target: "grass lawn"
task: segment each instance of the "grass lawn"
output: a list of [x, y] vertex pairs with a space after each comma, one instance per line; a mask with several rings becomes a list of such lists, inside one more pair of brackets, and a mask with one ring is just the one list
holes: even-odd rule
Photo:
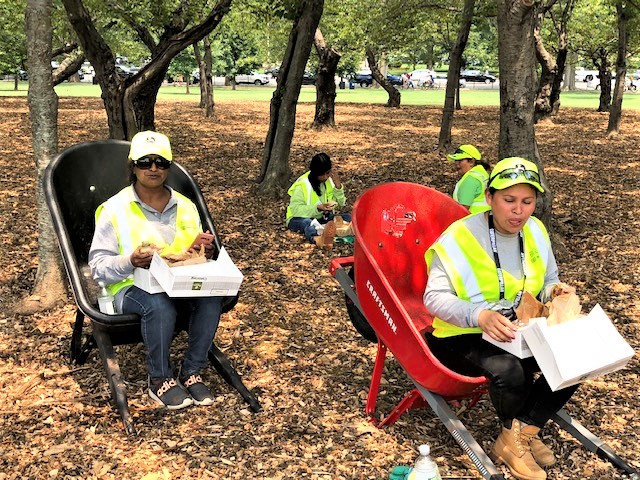
[[[229, 87], [214, 87], [214, 97], [216, 102], [251, 101], [270, 101], [274, 90], [273, 86], [254, 87], [242, 85], [233, 90]], [[388, 97], [382, 88], [358, 88], [352, 89], [337, 90], [336, 102], [349, 103], [362, 103], [385, 104]], [[474, 86], [469, 86], [461, 91], [461, 103], [466, 106], [499, 106], [499, 87], [495, 85], [489, 88]], [[423, 90], [411, 89], [401, 91], [402, 96], [401, 105], [443, 105], [445, 89]], [[599, 91], [589, 90], [579, 90], [563, 93], [561, 97], [562, 107], [567, 108], [597, 108], [599, 101]], [[70, 83], [66, 82], [55, 87], [59, 97], [98, 97], [100, 93], [99, 86], [85, 83]], [[158, 98], [185, 101], [199, 102], [199, 87], [190, 86], [188, 95], [185, 86], [164, 85], [160, 90]], [[0, 81], [0, 96], [27, 96], [28, 82], [19, 82], [18, 91], [14, 90], [14, 81]], [[640, 93], [627, 92], [624, 97], [623, 108], [629, 110], [640, 110]], [[303, 86], [300, 95], [300, 102], [315, 102], [316, 91], [314, 86]]]

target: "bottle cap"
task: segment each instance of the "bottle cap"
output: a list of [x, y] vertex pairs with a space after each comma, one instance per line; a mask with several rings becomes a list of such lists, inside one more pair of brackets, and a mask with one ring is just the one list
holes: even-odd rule
[[424, 444], [419, 446], [419, 451], [420, 455], [424, 456], [428, 456], [430, 453], [430, 446], [426, 444]]

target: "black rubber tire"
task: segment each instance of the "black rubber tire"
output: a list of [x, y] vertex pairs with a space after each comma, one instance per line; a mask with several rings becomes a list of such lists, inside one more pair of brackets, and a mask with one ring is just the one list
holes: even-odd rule
[[[365, 317], [347, 295], [345, 295], [345, 301], [347, 312], [352, 323], [357, 332], [366, 340], [373, 343], [377, 343], [377, 335]], [[356, 269], [352, 267], [348, 273], [349, 277], [355, 282], [355, 275], [354, 270]]]

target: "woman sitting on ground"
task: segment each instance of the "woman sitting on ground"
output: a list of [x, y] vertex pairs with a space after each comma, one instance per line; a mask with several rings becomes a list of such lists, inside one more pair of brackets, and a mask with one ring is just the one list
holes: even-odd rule
[[[334, 209], [344, 207], [346, 200], [343, 185], [337, 170], [333, 166], [329, 156], [325, 153], [317, 153], [311, 160], [309, 170], [295, 181], [288, 191], [291, 198], [286, 214], [286, 223], [288, 228], [294, 232], [303, 233], [308, 240], [321, 248], [332, 249], [337, 227], [333, 221], [336, 214]], [[339, 214], [346, 223], [351, 220], [350, 214]]]

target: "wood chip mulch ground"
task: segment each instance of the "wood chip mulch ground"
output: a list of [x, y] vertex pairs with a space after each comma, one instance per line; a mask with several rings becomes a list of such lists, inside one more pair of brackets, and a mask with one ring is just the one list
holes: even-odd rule
[[[327, 270], [331, 257], [352, 254], [352, 245], [339, 245], [332, 252], [320, 251], [284, 228], [285, 201], [264, 200], [253, 193], [268, 122], [269, 103], [217, 103], [215, 118], [205, 119], [196, 104], [161, 101], [157, 108], [157, 128], [171, 137], [176, 157], [197, 177], [227, 248], [245, 276], [238, 307], [224, 316], [216, 339], [262, 404], [264, 410], [256, 415], [213, 370], [205, 376], [218, 394], [215, 404], [167, 414], [147, 397], [143, 349], [140, 345], [117, 347], [139, 436], [128, 439], [110, 400], [110, 392], [96, 351], [84, 365], [68, 364], [69, 342], [75, 311], [71, 296], [62, 308], [30, 316], [15, 315], [11, 306], [30, 293], [37, 266], [35, 171], [26, 98], [1, 98], [0, 103], [0, 166], [2, 173], [0, 204], [0, 386], [0, 480], [17, 479], [385, 479], [394, 465], [413, 463], [419, 443], [430, 443], [445, 478], [482, 478], [429, 409], [410, 411], [392, 426], [377, 430], [367, 419], [364, 410], [376, 346], [361, 338], [348, 320], [342, 290]], [[585, 109], [561, 110], [559, 117], [536, 127], [540, 151], [554, 196], [553, 211], [561, 278], [577, 287], [586, 310], [600, 303], [635, 350], [640, 346], [640, 112], [624, 112], [622, 134], [608, 139], [605, 134], [608, 115]], [[293, 174], [303, 173], [312, 154], [322, 150], [330, 154], [343, 174], [350, 206], [365, 189], [389, 181], [412, 181], [450, 194], [456, 179], [452, 166], [435, 152], [441, 111], [435, 107], [403, 107], [393, 110], [377, 105], [338, 105], [335, 130], [311, 131], [314, 105], [299, 105], [291, 156]], [[635, 468], [640, 470], [640, 365], [638, 353], [625, 369], [584, 384], [566, 407], [570, 414], [600, 437]], [[560, 460], [547, 471], [550, 479], [626, 479], [617, 469], [584, 448], [552, 424], [543, 433]], [[59, 129], [60, 149], [82, 141], [107, 138], [106, 118], [99, 99], [61, 99]], [[467, 108], [455, 114], [454, 143], [475, 143], [493, 164], [497, 154], [498, 114], [497, 108]], [[483, 447], [489, 448], [500, 426], [487, 399], [459, 415]], [[378, 405], [381, 415], [389, 412], [412, 385], [397, 363], [388, 360]], [[184, 335], [174, 343], [176, 355], [184, 350]]]

